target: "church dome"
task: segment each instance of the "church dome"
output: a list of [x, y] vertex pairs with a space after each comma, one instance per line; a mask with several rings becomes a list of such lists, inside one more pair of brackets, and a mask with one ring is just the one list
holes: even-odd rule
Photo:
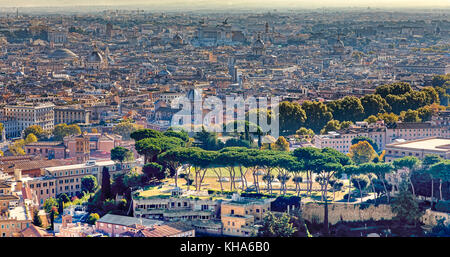
[[182, 39], [182, 37], [178, 34], [176, 34], [173, 38], [174, 41], [181, 41]]
[[170, 76], [172, 75], [170, 71], [167, 70], [167, 68], [164, 69], [158, 72], [158, 76]]
[[334, 45], [334, 47], [344, 48], [344, 44], [342, 40], [338, 39], [337, 40]]
[[253, 43], [253, 47], [256, 48], [265, 48], [265, 44], [264, 43], [260, 37], [258, 37], [258, 39]]
[[89, 55], [87, 60], [89, 61], [87, 62], [97, 62], [99, 63], [103, 61], [103, 58], [99, 52], [95, 50], [96, 51], [94, 51]]
[[334, 54], [338, 54], [340, 55], [344, 54], [345, 50], [345, 48], [344, 43], [340, 40], [339, 36], [338, 39], [336, 41], [333, 46], [334, 52]]

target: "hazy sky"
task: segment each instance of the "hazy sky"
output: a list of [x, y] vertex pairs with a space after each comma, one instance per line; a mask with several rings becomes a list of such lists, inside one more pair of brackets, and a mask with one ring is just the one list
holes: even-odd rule
[[249, 8], [253, 7], [280, 8], [286, 7], [291, 8], [306, 8], [329, 7], [384, 7], [388, 8], [409, 7], [450, 7], [450, 0], [0, 0], [0, 9], [3, 7], [38, 7], [61, 6], [66, 6], [83, 5], [87, 6], [100, 5], [145, 5], [149, 7], [154, 6], [160, 8], [166, 7], [170, 9], [183, 6], [195, 8], [196, 7], [209, 8], [232, 7], [241, 7]]

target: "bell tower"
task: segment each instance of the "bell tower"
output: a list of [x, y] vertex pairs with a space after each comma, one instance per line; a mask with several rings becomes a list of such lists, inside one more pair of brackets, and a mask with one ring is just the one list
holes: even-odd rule
[[90, 154], [89, 137], [87, 136], [87, 132], [83, 132], [82, 134], [76, 137], [75, 138], [75, 145], [76, 147], [75, 156], [78, 163], [84, 163], [90, 159]]

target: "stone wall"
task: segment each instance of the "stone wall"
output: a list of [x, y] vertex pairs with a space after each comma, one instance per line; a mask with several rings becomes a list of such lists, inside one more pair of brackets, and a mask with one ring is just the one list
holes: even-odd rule
[[[361, 209], [359, 204], [328, 204], [328, 209], [329, 223], [333, 225], [340, 221], [363, 221], [372, 219], [377, 221], [378, 220], [388, 220], [392, 219], [395, 215], [393, 214], [390, 205], [380, 204], [378, 206], [370, 205], [366, 208], [362, 207]], [[322, 223], [324, 214], [324, 206], [314, 203], [309, 203], [302, 206], [302, 215], [304, 219], [313, 222]]]

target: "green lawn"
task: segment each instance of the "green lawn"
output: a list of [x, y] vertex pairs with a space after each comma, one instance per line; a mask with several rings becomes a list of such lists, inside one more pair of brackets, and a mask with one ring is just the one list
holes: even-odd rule
[[[163, 180], [164, 184], [161, 188], [156, 187], [148, 188], [139, 194], [142, 198], [143, 197], [170, 196], [170, 191], [168, 190], [172, 189], [175, 182], [173, 178], [170, 178]], [[208, 168], [203, 182], [201, 190], [206, 191], [209, 189], [220, 191], [221, 190], [220, 183], [217, 176], [213, 170], [213, 168]], [[294, 184], [291, 178], [287, 183], [287, 195], [296, 195], [295, 190], [295, 182]], [[347, 191], [346, 186], [344, 186], [342, 191], [337, 191], [335, 194], [335, 201], [342, 200]], [[320, 191], [314, 191], [308, 201], [320, 201], [321, 195]], [[260, 186], [261, 193], [266, 193], [266, 187], [261, 174], [258, 179]], [[178, 178], [178, 188], [187, 189], [186, 180], [182, 178]], [[273, 182], [272, 185], [272, 193], [279, 194], [280, 183]], [[247, 183], [249, 186], [253, 184], [253, 177], [250, 171], [246, 175]], [[222, 182], [223, 191], [231, 191], [230, 182]], [[229, 174], [226, 168], [215, 168], [221, 170], [223, 177], [229, 178]], [[313, 186], [313, 190], [320, 190], [320, 185], [314, 181]], [[240, 178], [239, 166], [235, 168], [236, 175], [235, 173], [236, 178]], [[241, 191], [242, 183], [240, 182], [236, 182], [237, 191]], [[190, 176], [192, 180], [195, 178], [195, 173], [192, 167]], [[333, 196], [333, 192], [328, 192], [328, 199], [332, 200]], [[300, 183], [302, 190], [306, 190], [306, 183]], [[301, 196], [305, 198], [306, 196], [306, 191], [301, 191]], [[189, 190], [195, 190], [195, 185], [190, 185]], [[276, 178], [277, 171], [273, 169], [272, 173]], [[303, 180], [307, 180], [305, 176]]]

